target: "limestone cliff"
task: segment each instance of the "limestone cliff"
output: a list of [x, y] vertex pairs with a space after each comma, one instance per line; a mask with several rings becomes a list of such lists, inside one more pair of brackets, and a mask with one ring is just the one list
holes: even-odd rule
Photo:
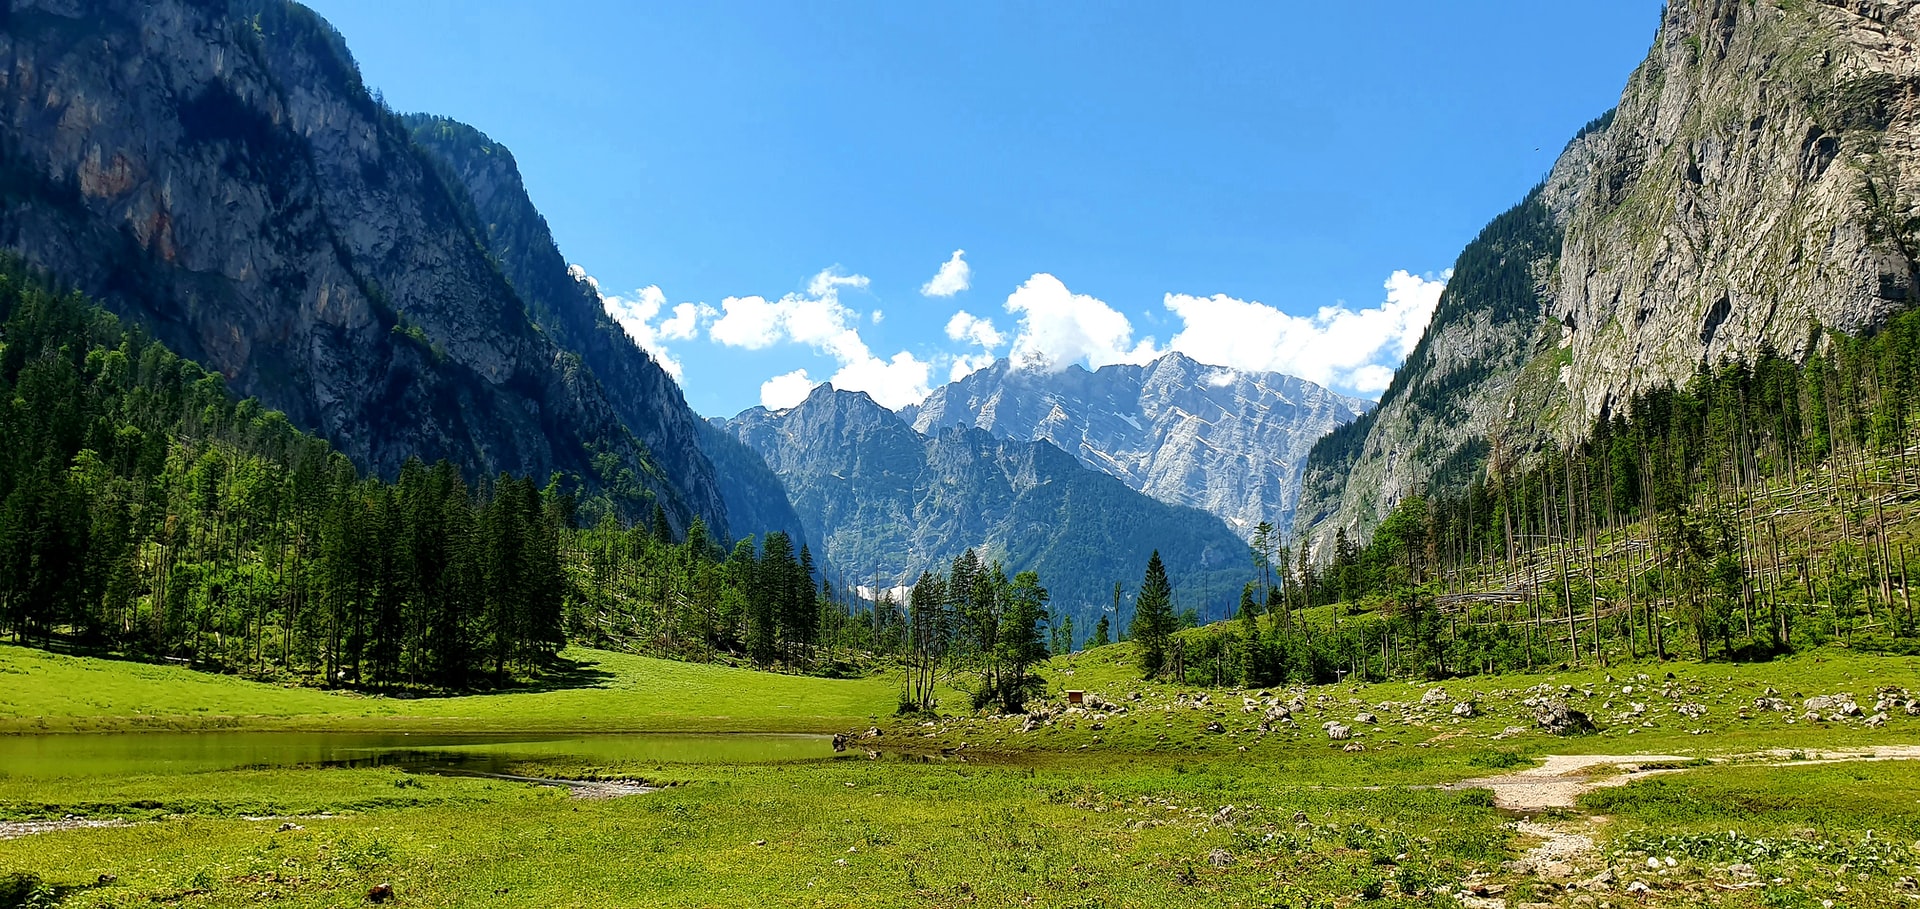
[[1632, 74], [1618, 108], [1571, 143], [1545, 184], [1467, 249], [1427, 331], [1374, 413], [1323, 441], [1310, 457], [1298, 528], [1322, 544], [1341, 528], [1362, 536], [1410, 492], [1458, 488], [1488, 464], [1518, 462], [1550, 446], [1568, 444], [1648, 387], [1684, 382], [1705, 365], [1752, 359], [1768, 348], [1801, 358], [1816, 350], [1823, 330], [1866, 331], [1920, 299], [1920, 207], [1920, 4], [1887, 0], [1750, 2], [1746, 0], [1673, 0], [1648, 59]]
[[449, 188], [400, 120], [367, 92], [338, 34], [306, 8], [279, 0], [9, 0], [0, 11], [0, 246], [62, 283], [90, 292], [182, 353], [223, 374], [232, 386], [323, 435], [364, 467], [390, 475], [407, 456], [454, 460], [471, 474], [572, 472], [637, 504], [659, 500], [679, 526], [697, 515], [725, 524], [711, 480], [675, 467], [674, 443], [698, 454], [697, 439], [642, 441], [625, 425], [593, 370], [535, 327], [524, 301], [482, 244], [468, 204]]

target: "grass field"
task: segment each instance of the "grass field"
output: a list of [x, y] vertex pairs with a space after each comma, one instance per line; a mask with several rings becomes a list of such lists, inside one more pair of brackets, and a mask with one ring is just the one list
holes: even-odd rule
[[[1237, 693], [1185, 691], [1139, 682], [1120, 647], [1058, 661], [1048, 668], [1054, 690], [1083, 689], [1132, 706], [1124, 715], [1059, 714], [1029, 733], [1015, 719], [892, 720], [893, 680], [831, 681], [766, 675], [574, 650], [583, 687], [433, 700], [398, 700], [274, 687], [169, 668], [0, 648], [0, 715], [10, 729], [840, 730], [880, 723], [886, 733], [843, 758], [753, 764], [528, 758], [513, 773], [564, 778], [638, 778], [667, 787], [651, 794], [592, 801], [530, 784], [345, 767], [115, 773], [0, 779], [0, 832], [26, 821], [69, 827], [0, 841], [0, 906], [14, 889], [32, 906], [363, 906], [368, 887], [391, 883], [401, 906], [1288, 906], [1677, 906], [1796, 907], [1911, 905], [1901, 880], [1920, 875], [1920, 764], [1795, 761], [1920, 741], [1920, 718], [1896, 717], [1879, 727], [1750, 709], [1770, 686], [1787, 699], [1849, 691], [1869, 708], [1879, 687], [1920, 687], [1915, 660], [1826, 651], [1762, 666], [1671, 664], [1446, 683], [1450, 703], [1476, 702], [1474, 718], [1416, 707], [1430, 686], [1399, 683], [1304, 690], [1295, 729], [1258, 734]], [[1656, 752], [1745, 759], [1586, 792], [1575, 810], [1545, 811], [1517, 828], [1485, 790], [1444, 784], [1525, 769], [1541, 754]], [[1602, 730], [1568, 740], [1517, 727], [1531, 711], [1520, 702], [1545, 690], [1590, 710]], [[1570, 836], [1590, 839], [1573, 876], [1539, 871], [1541, 851]], [[1320, 718], [1351, 720], [1364, 709], [1381, 721], [1358, 730], [1358, 752], [1327, 740]], [[1752, 753], [1777, 746], [1801, 753], [1763, 762]], [[1613, 716], [1636, 701], [1648, 706], [1630, 725]]]
[[576, 686], [550, 690], [406, 700], [256, 683], [177, 667], [60, 655], [18, 646], [0, 646], [0, 732], [216, 728], [630, 731], [840, 731], [892, 713], [897, 703], [897, 679], [835, 680], [774, 674], [582, 649], [566, 651]]

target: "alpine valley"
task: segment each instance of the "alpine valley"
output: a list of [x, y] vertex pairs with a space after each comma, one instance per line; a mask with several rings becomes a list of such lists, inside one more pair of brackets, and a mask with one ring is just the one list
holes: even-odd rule
[[[1602, 4], [1172, 5], [963, 4], [357, 4], [327, 0], [374, 72], [466, 90], [463, 120], [391, 109], [332, 24], [294, 0], [0, 0], [0, 908], [734, 906], [1819, 909], [1913, 906], [1920, 892], [1920, 213], [1920, 0], [1668, 0], [1643, 63], [1639, 31], [1601, 69], [1600, 95], [1533, 71], [1575, 72], [1603, 37], [1570, 26], [1631, 15]], [[1592, 116], [1531, 190], [1460, 250], [1446, 281], [1379, 309], [1298, 315], [1219, 293], [1214, 347], [1171, 291], [1166, 315], [1137, 306], [1139, 282], [1219, 268], [1307, 283], [1275, 223], [1364, 247], [1426, 242], [1441, 260], [1539, 174], [1569, 128]], [[879, 264], [760, 297], [700, 286], [669, 309], [663, 287], [710, 271], [763, 289], [829, 244]], [[1373, 108], [1381, 94], [1457, 121], [1422, 147], [1299, 112]], [[561, 250], [612, 236], [659, 281], [638, 314]], [[1030, 280], [987, 319], [979, 302], [1048, 243], [1077, 283]], [[1374, 389], [1406, 351], [1376, 404], [1288, 375], [1201, 361], [1185, 349]], [[1421, 155], [1457, 194], [1385, 191]], [[965, 241], [928, 281], [898, 265]], [[946, 320], [949, 348], [885, 347]], [[1438, 233], [1410, 207], [1460, 208], [1468, 219]], [[1552, 140], [1529, 159], [1499, 144], [1542, 128]], [[536, 96], [572, 129], [524, 128]], [[1148, 235], [1163, 272], [1120, 261]], [[1302, 337], [1356, 349], [1296, 356]], [[619, 166], [577, 165], [612, 147]]]

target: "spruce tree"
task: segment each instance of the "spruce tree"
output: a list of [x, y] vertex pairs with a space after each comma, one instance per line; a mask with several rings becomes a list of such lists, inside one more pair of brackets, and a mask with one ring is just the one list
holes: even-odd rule
[[1172, 595], [1171, 586], [1157, 548], [1152, 552], [1135, 605], [1135, 612], [1131, 627], [1131, 635], [1139, 644], [1142, 669], [1150, 676], [1158, 673], [1164, 665], [1169, 638], [1177, 626], [1177, 620], [1172, 608]]

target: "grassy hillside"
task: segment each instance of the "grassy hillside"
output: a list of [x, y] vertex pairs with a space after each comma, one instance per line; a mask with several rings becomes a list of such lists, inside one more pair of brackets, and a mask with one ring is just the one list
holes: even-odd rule
[[864, 724], [873, 716], [892, 713], [897, 701], [896, 679], [833, 680], [766, 673], [576, 648], [562, 654], [574, 667], [550, 689], [442, 698], [398, 699], [270, 685], [169, 666], [59, 655], [17, 646], [0, 646], [0, 731], [75, 731], [136, 728], [455, 729], [462, 731], [525, 730], [614, 731], [836, 731]]

